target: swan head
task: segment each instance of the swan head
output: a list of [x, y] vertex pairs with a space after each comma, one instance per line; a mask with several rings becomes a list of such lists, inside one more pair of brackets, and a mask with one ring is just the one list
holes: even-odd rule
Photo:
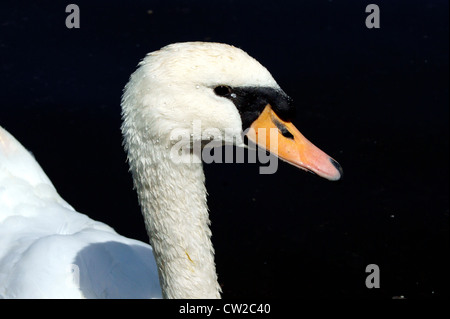
[[140, 62], [137, 70], [132, 74], [122, 97], [123, 132], [128, 153], [134, 144], [158, 143], [170, 148], [184, 140], [186, 144], [209, 141], [213, 139], [216, 144], [226, 143], [244, 146], [249, 142], [254, 143], [293, 165], [331, 180], [339, 180], [342, 175], [342, 170], [338, 163], [316, 147], [303, 136], [291, 122], [295, 110], [291, 99], [280, 87], [267, 69], [241, 49], [225, 44], [201, 42], [174, 43], [149, 54]]

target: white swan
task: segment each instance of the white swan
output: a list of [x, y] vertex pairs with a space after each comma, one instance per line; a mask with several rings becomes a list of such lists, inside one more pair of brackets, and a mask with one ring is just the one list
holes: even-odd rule
[[[77, 212], [58, 195], [51, 182], [35, 160], [9, 133], [0, 128], [0, 296], [4, 298], [196, 298], [220, 298], [220, 292], [214, 262], [202, 166], [198, 152], [193, 151], [183, 155], [187, 162], [174, 161], [173, 156], [183, 154], [172, 150], [190, 146], [206, 138], [192, 127], [196, 120], [203, 127], [219, 130], [214, 139], [240, 146], [245, 145], [241, 134], [230, 136], [229, 132], [242, 132], [249, 127], [254, 128], [247, 135], [248, 139], [259, 143], [293, 165], [316, 173], [331, 180], [338, 180], [342, 173], [339, 165], [305, 139], [290, 122], [293, 108], [291, 102], [266, 69], [242, 50], [224, 44], [195, 42], [173, 44], [147, 55], [132, 76], [124, 91], [122, 106], [124, 143], [151, 245], [123, 237], [106, 225]], [[258, 138], [257, 128], [277, 128], [276, 140], [279, 148], [271, 140]], [[188, 133], [188, 139], [181, 138], [177, 131]]]

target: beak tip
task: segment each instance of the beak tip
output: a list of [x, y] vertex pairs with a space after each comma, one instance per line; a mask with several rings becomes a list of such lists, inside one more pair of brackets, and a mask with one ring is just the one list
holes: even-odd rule
[[343, 178], [343, 170], [340, 164], [332, 158], [330, 156], [330, 159], [329, 159], [331, 163], [336, 169], [338, 172], [340, 174], [335, 176], [337, 177], [332, 180], [337, 181]]

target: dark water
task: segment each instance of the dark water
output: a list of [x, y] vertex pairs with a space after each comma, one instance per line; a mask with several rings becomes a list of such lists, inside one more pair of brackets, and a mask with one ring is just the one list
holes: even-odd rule
[[[120, 124], [120, 98], [122, 89], [139, 60], [147, 53], [173, 42], [197, 40], [225, 42], [242, 48], [268, 68], [281, 86], [294, 100], [297, 107], [296, 125], [304, 135], [340, 162], [345, 172], [345, 179], [337, 183], [327, 182], [281, 162], [276, 175], [258, 175], [258, 164], [211, 164], [205, 166], [218, 274], [224, 297], [239, 297], [363, 299], [403, 297], [410, 298], [448, 298], [449, 242], [449, 152], [448, 1], [376, 1], [381, 11], [381, 29], [365, 28], [367, 1], [212, 1], [76, 1], [81, 11], [81, 29], [65, 28], [65, 8], [68, 3], [51, 1], [28, 2], [2, 1], [0, 7], [0, 123], [33, 152], [63, 197], [78, 210], [110, 225], [124, 235], [146, 241], [146, 234], [121, 145]], [[381, 288], [368, 290], [365, 285], [367, 264], [378, 264], [381, 272]]]

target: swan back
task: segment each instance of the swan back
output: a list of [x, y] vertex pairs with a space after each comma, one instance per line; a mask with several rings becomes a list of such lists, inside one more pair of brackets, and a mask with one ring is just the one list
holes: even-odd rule
[[0, 180], [10, 179], [12, 178], [20, 180], [34, 186], [41, 184], [44, 184], [54, 188], [51, 182], [31, 153], [26, 150], [15, 138], [0, 126]]
[[140, 298], [161, 297], [160, 289], [152, 249], [149, 245], [119, 235], [110, 227], [77, 212], [59, 196], [51, 182], [33, 156], [10, 134], [0, 126], [0, 298]]

